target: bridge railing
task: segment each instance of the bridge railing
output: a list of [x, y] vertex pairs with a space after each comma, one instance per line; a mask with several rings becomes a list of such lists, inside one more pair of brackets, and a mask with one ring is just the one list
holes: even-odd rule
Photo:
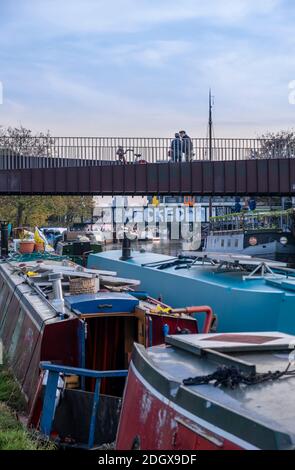
[[[132, 137], [40, 137], [19, 138], [0, 136], [0, 169], [34, 168], [95, 165], [100, 164], [109, 164], [120, 160], [119, 156], [120, 152], [124, 153], [124, 162], [131, 163], [139, 160], [143, 160], [150, 163], [165, 162], [173, 160], [173, 149], [171, 149], [172, 138]], [[216, 161], [230, 161], [254, 159], [295, 158], [295, 142], [288, 142], [282, 139], [256, 139], [214, 138], [212, 142], [211, 160]], [[182, 160], [210, 161], [209, 138], [193, 138], [188, 152], [184, 146], [182, 155]]]

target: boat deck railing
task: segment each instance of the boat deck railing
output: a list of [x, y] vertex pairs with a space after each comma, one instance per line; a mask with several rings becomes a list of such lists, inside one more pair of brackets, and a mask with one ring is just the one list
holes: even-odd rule
[[237, 233], [239, 232], [244, 233], [252, 230], [264, 232], [279, 231], [291, 231], [294, 218], [294, 212], [292, 208], [287, 210], [277, 211], [269, 211], [265, 212], [257, 210], [244, 212], [225, 214], [227, 215], [215, 216], [210, 218], [210, 223], [211, 233], [215, 234], [230, 233]]
[[220, 235], [241, 234], [254, 232], [269, 233], [273, 233], [274, 231], [280, 233], [286, 231], [279, 227], [268, 228], [260, 227], [252, 227], [248, 228], [232, 229], [214, 230], [209, 233], [211, 235]]
[[93, 448], [95, 435], [96, 426], [95, 426], [99, 402], [100, 396], [100, 392], [101, 380], [105, 378], [113, 378], [126, 377], [129, 371], [125, 370], [98, 371], [53, 364], [45, 362], [40, 363], [41, 370], [48, 371], [48, 376], [42, 410], [40, 425], [41, 431], [44, 436], [50, 437], [55, 413], [55, 407], [56, 395], [60, 374], [69, 375], [75, 375], [84, 378], [86, 377], [95, 379], [95, 385], [92, 410], [90, 422], [88, 442], [88, 447], [89, 449]]

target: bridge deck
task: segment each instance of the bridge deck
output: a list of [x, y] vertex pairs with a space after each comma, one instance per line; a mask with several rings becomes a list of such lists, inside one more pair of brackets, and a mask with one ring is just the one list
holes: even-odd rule
[[0, 194], [58, 194], [62, 195], [73, 194], [106, 195], [151, 195], [155, 194], [188, 195], [252, 195], [295, 195], [295, 159], [289, 158], [281, 159], [259, 159], [221, 162], [197, 161], [182, 163], [162, 162], [164, 163], [128, 164], [109, 163], [93, 166], [71, 167], [0, 170]]

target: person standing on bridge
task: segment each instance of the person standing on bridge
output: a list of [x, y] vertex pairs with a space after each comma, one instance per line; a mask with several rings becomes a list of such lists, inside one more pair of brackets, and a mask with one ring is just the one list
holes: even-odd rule
[[192, 161], [193, 157], [193, 144], [191, 138], [187, 135], [186, 131], [183, 130], [179, 132], [180, 138], [181, 136], [182, 146], [182, 153], [184, 154], [186, 163], [187, 162]]
[[181, 162], [182, 160], [182, 142], [180, 138], [180, 134], [179, 133], [175, 133], [175, 138], [171, 141], [170, 152], [171, 160], [175, 162]]

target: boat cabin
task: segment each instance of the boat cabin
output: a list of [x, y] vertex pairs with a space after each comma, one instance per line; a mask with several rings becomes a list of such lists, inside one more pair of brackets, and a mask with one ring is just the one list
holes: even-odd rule
[[252, 211], [237, 213], [214, 217], [210, 218], [210, 232], [205, 241], [205, 251], [243, 253], [256, 256], [266, 256], [291, 255], [295, 254], [294, 223], [294, 211], [291, 209], [284, 211], [272, 211], [268, 212]]
[[229, 333], [202, 335], [166, 336], [166, 347], [155, 346], [146, 350], [140, 346], [135, 346], [125, 392], [117, 439], [117, 450], [128, 450], [136, 448], [162, 450], [259, 450], [295, 449], [295, 405], [294, 401], [295, 383], [294, 355], [295, 337], [278, 332], [254, 332], [250, 333]]
[[[97, 446], [106, 442], [114, 442], [125, 381], [134, 341], [145, 347], [163, 343], [168, 334], [198, 333], [198, 322], [185, 308], [174, 310], [169, 306], [149, 297], [147, 293], [138, 291], [140, 281], [116, 277], [116, 272], [86, 269], [71, 262], [52, 255], [51, 259], [24, 262], [8, 261], [0, 264], [0, 335], [12, 369], [28, 402], [29, 425], [38, 428], [62, 444]], [[92, 443], [88, 442], [88, 432], [93, 410], [92, 404], [99, 391], [100, 400], [92, 430]], [[43, 404], [47, 386], [52, 402]], [[51, 373], [58, 379], [55, 392], [50, 388], [54, 382]], [[97, 372], [104, 375], [97, 390]], [[59, 372], [50, 372], [49, 367], [59, 368]]]

